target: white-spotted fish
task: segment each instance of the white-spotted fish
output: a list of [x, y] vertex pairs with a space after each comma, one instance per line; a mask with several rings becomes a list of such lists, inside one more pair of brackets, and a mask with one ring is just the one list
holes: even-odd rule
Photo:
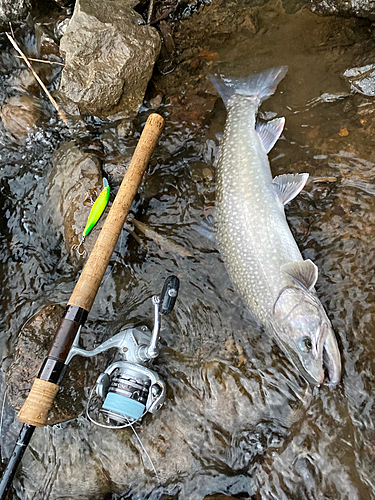
[[224, 101], [228, 114], [221, 144], [217, 170], [217, 194], [216, 219], [217, 241], [229, 274], [255, 318], [264, 329], [273, 334], [280, 347], [287, 353], [306, 379], [317, 386], [324, 381], [323, 360], [328, 368], [331, 384], [337, 384], [341, 375], [341, 360], [335, 336], [329, 319], [314, 290], [319, 270], [312, 261], [303, 259], [287, 223], [283, 206], [289, 202], [303, 189], [308, 177], [306, 173], [282, 175], [273, 179], [267, 155], [281, 134], [284, 126], [284, 118], [278, 118], [266, 123], [256, 124], [256, 116], [260, 103], [271, 95], [288, 70], [287, 66], [279, 66], [240, 79], [219, 77], [210, 78]]

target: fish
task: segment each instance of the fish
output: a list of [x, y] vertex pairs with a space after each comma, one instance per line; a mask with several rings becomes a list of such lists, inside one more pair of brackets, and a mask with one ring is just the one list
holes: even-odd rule
[[304, 187], [308, 178], [308, 173], [286, 174], [273, 178], [267, 155], [282, 134], [285, 118], [276, 118], [267, 122], [257, 122], [258, 109], [262, 101], [271, 96], [288, 71], [288, 66], [277, 66], [240, 79], [219, 75], [210, 75], [211, 81], [223, 100], [227, 110], [227, 117], [217, 165], [217, 198], [215, 206], [215, 229], [218, 246], [228, 273], [254, 318], [267, 334], [271, 335], [307, 381], [316, 386], [321, 385], [325, 378], [324, 365], [328, 371], [330, 385], [335, 386], [341, 379], [341, 357], [334, 331], [326, 312], [314, 289], [318, 276], [318, 268], [310, 259], [304, 260], [287, 223], [284, 206], [296, 197]]

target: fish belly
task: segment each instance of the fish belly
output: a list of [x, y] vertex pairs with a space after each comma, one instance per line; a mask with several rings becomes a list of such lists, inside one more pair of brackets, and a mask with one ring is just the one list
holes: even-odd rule
[[222, 256], [229, 274], [249, 309], [261, 325], [266, 324], [280, 291], [286, 286], [292, 285], [290, 277], [280, 271], [281, 265], [294, 261], [301, 261], [302, 257], [286, 221], [283, 205], [279, 199], [272, 183], [272, 177], [266, 152], [255, 129], [255, 110], [240, 104], [232, 107], [229, 111], [218, 164], [217, 181], [217, 202], [216, 217], [217, 239]]

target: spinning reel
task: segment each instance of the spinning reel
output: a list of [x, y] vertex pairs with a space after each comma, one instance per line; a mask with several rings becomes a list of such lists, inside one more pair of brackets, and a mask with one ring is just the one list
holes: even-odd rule
[[[98, 378], [89, 398], [86, 409], [87, 416], [94, 423], [102, 427], [117, 428], [127, 427], [140, 420], [147, 412], [154, 413], [160, 409], [165, 399], [165, 385], [156, 372], [149, 368], [152, 362], [159, 354], [158, 343], [160, 328], [160, 316], [168, 315], [172, 311], [178, 295], [179, 281], [177, 277], [171, 276], [166, 279], [160, 296], [153, 296], [152, 301], [154, 308], [154, 324], [152, 332], [145, 326], [140, 326], [123, 330], [93, 350], [86, 350], [79, 347], [79, 331], [66, 361], [67, 365], [76, 354], [86, 357], [91, 357], [115, 347], [118, 351], [115, 360]], [[94, 391], [102, 404], [101, 408], [95, 408], [108, 421], [117, 425], [108, 425], [99, 422], [90, 415], [90, 404], [92, 400]]]

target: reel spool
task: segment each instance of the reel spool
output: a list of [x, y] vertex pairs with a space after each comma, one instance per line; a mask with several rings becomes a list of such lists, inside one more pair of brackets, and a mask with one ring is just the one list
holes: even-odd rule
[[119, 361], [110, 365], [103, 374], [101, 374], [96, 383], [96, 394], [104, 400], [100, 409], [100, 413], [112, 421], [125, 426], [140, 420], [146, 412], [154, 413], [160, 409], [164, 403], [166, 390], [164, 382], [160, 379], [157, 373], [139, 364], [134, 364], [126, 361], [124, 362]]
[[127, 420], [139, 420], [145, 412], [150, 386], [150, 379], [142, 374], [137, 370], [132, 369], [127, 366], [125, 366], [113, 375], [101, 410], [108, 418], [125, 424]]
[[[160, 296], [155, 295], [152, 299], [154, 307], [154, 326], [152, 332], [145, 326], [122, 330], [116, 335], [93, 350], [88, 351], [79, 347], [79, 331], [68, 357], [66, 364], [77, 354], [87, 357], [92, 357], [113, 347], [118, 348], [117, 360], [113, 363], [99, 376], [94, 387], [91, 391], [86, 410], [86, 414], [91, 421], [99, 426], [111, 428], [119, 428], [126, 427], [140, 421], [147, 412], [154, 413], [160, 409], [164, 403], [166, 390], [165, 385], [156, 372], [148, 367], [159, 354], [158, 343], [160, 328], [160, 316], [169, 314], [173, 309], [178, 295], [179, 281], [177, 277], [171, 275], [165, 282]], [[94, 390], [102, 404], [100, 409], [96, 401], [94, 409], [90, 410], [90, 405], [93, 399]], [[91, 415], [96, 411], [109, 423], [104, 425]], [[116, 424], [111, 426], [110, 422]]]

